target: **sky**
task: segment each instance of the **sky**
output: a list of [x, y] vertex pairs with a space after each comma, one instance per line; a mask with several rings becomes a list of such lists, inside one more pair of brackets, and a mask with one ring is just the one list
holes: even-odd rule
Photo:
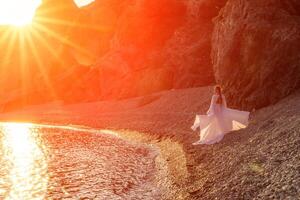
[[89, 4], [95, 0], [74, 0], [75, 3], [80, 7], [80, 6], [84, 6]]

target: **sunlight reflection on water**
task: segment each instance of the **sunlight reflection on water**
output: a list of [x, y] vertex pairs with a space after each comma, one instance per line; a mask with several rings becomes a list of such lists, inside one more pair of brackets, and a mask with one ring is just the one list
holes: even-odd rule
[[[5, 199], [7, 200], [24, 199], [43, 199], [47, 191], [48, 176], [47, 175], [47, 163], [46, 159], [41, 142], [38, 138], [36, 133], [32, 128], [32, 124], [24, 124], [8, 123], [2, 127], [3, 141], [3, 145], [4, 159], [8, 161], [6, 166], [8, 170], [9, 170], [7, 180], [8, 178], [10, 187], [8, 194], [1, 194], [1, 196], [6, 196]], [[6, 192], [3, 189], [2, 192]]]
[[134, 198], [141, 199], [148, 196], [151, 199], [159, 199], [154, 197], [160, 196], [159, 190], [154, 189], [154, 175], [156, 151], [153, 151], [146, 146], [128, 142], [119, 138], [117, 133], [109, 130], [99, 130], [88, 128], [68, 126], [58, 126], [22, 123], [0, 123], [0, 200], [31, 200], [54, 199], [128, 199]]

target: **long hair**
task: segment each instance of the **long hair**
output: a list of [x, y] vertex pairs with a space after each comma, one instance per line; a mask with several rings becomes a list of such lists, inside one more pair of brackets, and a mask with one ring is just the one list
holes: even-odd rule
[[216, 103], [222, 105], [223, 101], [222, 96], [222, 90], [221, 86], [217, 85], [216, 87], [215, 85], [215, 90], [218, 95], [218, 99], [217, 99]]

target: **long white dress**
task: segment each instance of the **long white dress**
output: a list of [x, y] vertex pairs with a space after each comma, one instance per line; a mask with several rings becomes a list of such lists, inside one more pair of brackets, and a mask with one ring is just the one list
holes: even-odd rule
[[212, 98], [209, 110], [207, 111], [207, 115], [196, 115], [196, 118], [194, 124], [191, 128], [195, 131], [199, 126], [200, 130], [200, 140], [194, 143], [194, 145], [201, 144], [213, 144], [221, 141], [226, 133], [230, 132], [234, 130], [238, 130], [247, 127], [249, 118], [249, 112], [236, 110], [227, 108], [226, 100], [224, 95], [222, 95], [222, 105], [217, 103], [219, 95], [214, 94]]

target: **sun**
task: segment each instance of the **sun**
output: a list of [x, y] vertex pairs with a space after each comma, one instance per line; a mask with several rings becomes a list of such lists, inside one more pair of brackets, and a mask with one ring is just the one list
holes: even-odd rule
[[41, 3], [41, 0], [0, 0], [0, 25], [6, 25], [19, 26], [17, 27], [29, 25], [31, 24], [37, 8]]

